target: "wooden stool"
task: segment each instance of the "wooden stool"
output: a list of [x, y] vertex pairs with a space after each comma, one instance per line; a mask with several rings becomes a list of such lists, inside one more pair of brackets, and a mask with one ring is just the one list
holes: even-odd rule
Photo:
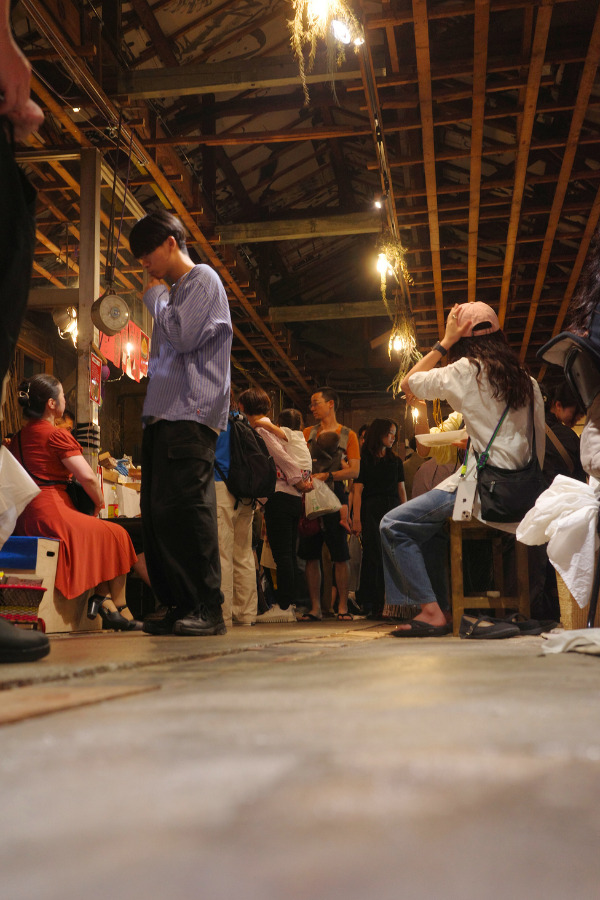
[[[476, 520], [459, 522], [450, 519], [450, 557], [453, 634], [458, 636], [460, 622], [466, 608], [498, 610], [517, 610], [529, 619], [530, 613], [527, 546], [515, 541], [516, 558], [517, 592], [513, 597], [504, 593], [502, 538], [504, 532], [500, 532]], [[494, 585], [496, 590], [485, 593], [473, 594], [464, 594], [463, 555], [463, 540], [486, 540], [492, 542]]]

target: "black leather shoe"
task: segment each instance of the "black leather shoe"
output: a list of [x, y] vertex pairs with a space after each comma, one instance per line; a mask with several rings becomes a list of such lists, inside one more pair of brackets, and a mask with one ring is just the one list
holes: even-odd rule
[[50, 650], [50, 644], [48, 638], [42, 632], [19, 629], [5, 619], [0, 617], [0, 663], [14, 663], [34, 661], [46, 656]]
[[469, 616], [463, 614], [459, 628], [459, 636], [463, 639], [500, 639], [509, 638], [520, 634], [520, 630], [516, 625], [481, 614], [478, 618]]
[[211, 614], [205, 607], [201, 607], [198, 612], [190, 613], [179, 619], [175, 624], [173, 628], [173, 633], [179, 635], [202, 636], [221, 635], [226, 634], [227, 629], [223, 620], [221, 612]]
[[143, 631], [148, 634], [160, 636], [161, 635], [169, 635], [174, 633], [174, 626], [176, 622], [186, 615], [185, 611], [178, 609], [167, 608], [163, 616], [159, 618], [145, 619], [143, 623]]

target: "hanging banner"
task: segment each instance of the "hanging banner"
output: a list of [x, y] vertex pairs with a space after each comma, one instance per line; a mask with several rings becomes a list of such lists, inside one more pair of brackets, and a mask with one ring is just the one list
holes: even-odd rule
[[140, 378], [141, 329], [130, 320], [128, 324], [127, 339], [124, 357], [125, 363], [124, 370], [129, 377], [139, 382]]
[[150, 344], [150, 338], [143, 332], [141, 332], [140, 349], [140, 373], [141, 377], [146, 377], [148, 373], [149, 352]]
[[101, 390], [101, 376], [102, 362], [101, 358], [92, 351], [90, 353], [90, 399], [98, 405], [100, 404]]

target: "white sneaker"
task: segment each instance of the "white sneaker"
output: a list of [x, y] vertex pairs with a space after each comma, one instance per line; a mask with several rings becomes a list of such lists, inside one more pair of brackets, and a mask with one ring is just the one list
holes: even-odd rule
[[270, 609], [256, 617], [256, 624], [267, 623], [296, 623], [295, 607], [291, 606], [287, 609], [283, 610], [275, 603]]

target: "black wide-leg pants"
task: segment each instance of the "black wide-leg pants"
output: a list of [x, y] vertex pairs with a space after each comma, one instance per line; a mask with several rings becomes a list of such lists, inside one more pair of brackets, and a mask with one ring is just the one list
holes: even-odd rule
[[223, 598], [220, 588], [221, 579], [217, 524], [216, 499], [213, 474], [216, 434], [207, 426], [190, 421], [159, 421], [145, 427], [142, 445], [142, 467], [141, 508], [144, 548], [151, 585], [160, 603], [175, 608], [182, 613], [200, 613], [202, 606], [211, 614], [220, 615]]

